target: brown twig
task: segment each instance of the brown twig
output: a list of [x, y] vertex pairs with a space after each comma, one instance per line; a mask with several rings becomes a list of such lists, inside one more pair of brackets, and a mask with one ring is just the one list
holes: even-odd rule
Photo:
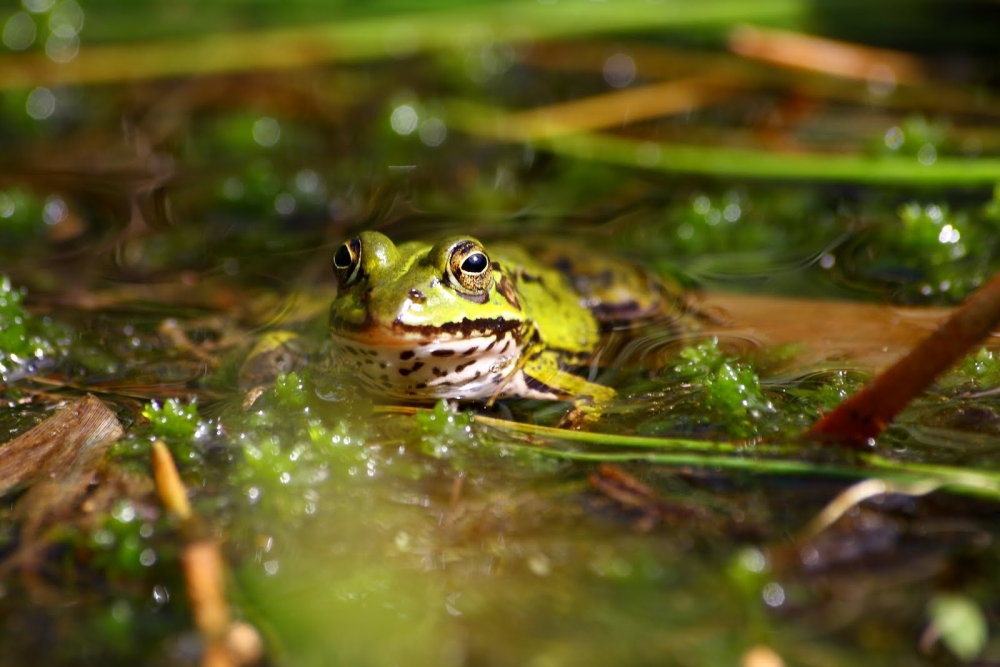
[[880, 374], [865, 387], [848, 398], [805, 433], [806, 438], [837, 443], [859, 448], [867, 445], [886, 428], [893, 418], [917, 396], [929, 387], [938, 376], [964, 356], [1000, 322], [1000, 273], [976, 292], [935, 331], [925, 338], [905, 356]]
[[920, 83], [926, 78], [919, 60], [904, 53], [854, 44], [798, 33], [742, 25], [731, 33], [729, 43], [731, 50], [740, 55], [792, 68], [820, 72], [842, 77], [890, 84], [903, 83]]
[[691, 503], [681, 503], [664, 499], [651, 488], [618, 466], [610, 464], [602, 464], [588, 478], [589, 486], [625, 510], [639, 514], [635, 526], [639, 532], [648, 532], [661, 521], [668, 522], [678, 520], [702, 520], [707, 517], [704, 508]]
[[617, 127], [679, 113], [686, 113], [726, 100], [743, 93], [747, 86], [746, 82], [726, 74], [703, 74], [686, 78], [647, 85], [547, 106], [509, 115], [504, 126], [510, 137], [522, 140], [531, 139], [550, 138], [570, 133]]
[[[258, 662], [263, 651], [258, 632], [246, 623], [233, 622], [225, 593], [226, 569], [218, 541], [213, 538], [195, 537], [183, 547], [180, 557], [195, 626], [205, 640], [205, 651], [202, 658], [202, 667], [234, 667]], [[154, 475], [161, 500], [167, 510], [182, 520], [187, 533], [193, 535], [199, 532], [196, 525], [198, 518], [193, 512], [187, 497], [187, 492], [168, 449], [161, 441], [155, 441], [151, 452]]]

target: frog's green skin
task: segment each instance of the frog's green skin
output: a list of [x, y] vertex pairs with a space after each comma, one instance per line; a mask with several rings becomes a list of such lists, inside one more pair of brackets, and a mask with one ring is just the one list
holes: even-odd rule
[[[541, 262], [523, 248], [500, 244], [487, 249], [473, 237], [453, 236], [435, 243], [409, 242], [396, 246], [384, 234], [368, 231], [341, 245], [333, 260], [339, 291], [329, 310], [334, 359], [354, 369], [360, 382], [374, 394], [406, 401], [436, 400], [440, 398], [492, 400], [509, 397], [571, 401], [584, 411], [614, 399], [614, 389], [586, 381], [564, 369], [586, 363], [600, 343], [600, 327], [595, 311], [610, 321], [620, 321], [626, 309], [638, 314], [655, 309], [666, 292], [655, 288], [620, 294], [620, 279], [630, 275], [637, 285], [648, 279], [617, 266], [595, 267], [590, 276], [575, 272], [573, 281], [559, 268], [573, 270], [566, 257], [548, 256], [552, 266]], [[599, 294], [617, 292], [618, 301], [613, 303]]]

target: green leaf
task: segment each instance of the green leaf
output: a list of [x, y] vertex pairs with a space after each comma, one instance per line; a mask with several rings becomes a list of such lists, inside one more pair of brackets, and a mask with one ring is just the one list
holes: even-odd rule
[[967, 662], [972, 661], [982, 652], [988, 637], [987, 623], [982, 610], [976, 602], [967, 597], [958, 595], [939, 595], [931, 600], [928, 607], [928, 612], [932, 626], [940, 638], [941, 642], [958, 658]]

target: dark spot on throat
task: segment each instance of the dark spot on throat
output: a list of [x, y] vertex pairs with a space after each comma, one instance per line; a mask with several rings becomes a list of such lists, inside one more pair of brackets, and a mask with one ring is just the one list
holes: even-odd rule
[[414, 351], [410, 350], [405, 350], [400, 353], [399, 358], [404, 361], [407, 360], [412, 359], [415, 355]]
[[423, 362], [414, 362], [414, 364], [410, 369], [402, 368], [398, 371], [401, 376], [405, 377], [421, 368], [425, 365]]

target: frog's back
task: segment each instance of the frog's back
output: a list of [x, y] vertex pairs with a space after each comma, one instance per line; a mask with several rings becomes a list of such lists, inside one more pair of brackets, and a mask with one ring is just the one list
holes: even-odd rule
[[535, 333], [546, 348], [558, 350], [564, 358], [586, 357], [596, 348], [600, 337], [600, 326], [593, 313], [581, 300], [571, 281], [565, 274], [549, 264], [539, 261], [523, 247], [514, 245], [496, 244], [491, 249], [492, 262], [501, 267], [527, 319], [534, 323]]
[[697, 330], [702, 317], [691, 304], [683, 287], [674, 279], [656, 274], [635, 263], [616, 255], [601, 253], [577, 243], [545, 240], [527, 243], [523, 246], [499, 246], [502, 252], [530, 265], [559, 273], [577, 296], [578, 302], [590, 311], [600, 327], [605, 329], [627, 327], [651, 320], [675, 320], [686, 330]]

